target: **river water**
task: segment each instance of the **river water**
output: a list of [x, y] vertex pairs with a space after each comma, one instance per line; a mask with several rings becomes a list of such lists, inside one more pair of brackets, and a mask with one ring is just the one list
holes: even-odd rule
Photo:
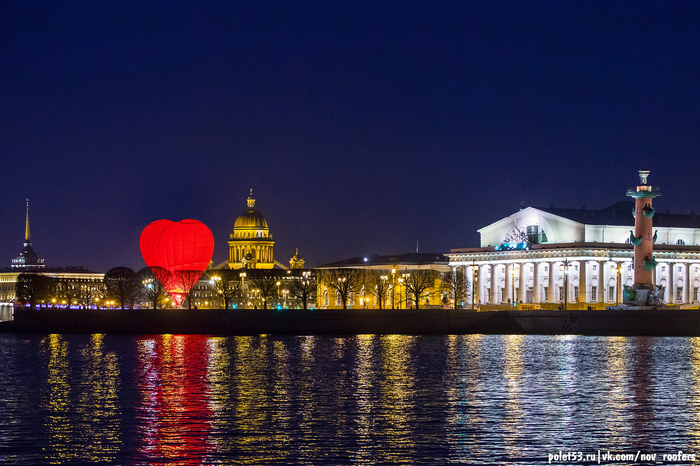
[[[661, 454], [694, 453], [700, 461], [700, 338], [464, 335], [446, 336], [363, 335], [351, 337], [281, 336], [229, 337], [157, 335], [145, 336], [90, 335], [1, 335], [0, 340], [0, 464], [82, 464], [96, 462], [133, 464], [547, 464], [550, 454], [657, 454], [661, 464], [678, 464], [682, 461], [662, 461]], [[580, 456], [558, 464], [585, 464]], [[601, 464], [633, 464], [628, 461]]]

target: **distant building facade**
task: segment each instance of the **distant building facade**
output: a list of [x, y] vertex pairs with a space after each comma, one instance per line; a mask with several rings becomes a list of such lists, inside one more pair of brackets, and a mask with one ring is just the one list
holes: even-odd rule
[[[442, 308], [445, 303], [445, 293], [442, 286], [442, 276], [451, 270], [448, 257], [435, 253], [412, 253], [397, 255], [358, 257], [322, 265], [314, 269], [318, 276], [317, 302], [320, 308], [342, 308], [342, 296], [329, 280], [342, 278], [326, 272], [348, 269], [360, 270], [362, 274], [349, 292], [346, 304], [348, 308], [380, 308], [379, 299], [373, 287], [382, 286], [375, 281], [377, 277], [387, 288], [387, 292], [383, 296], [382, 308], [406, 308], [415, 307], [414, 298], [407, 288], [407, 281], [411, 273], [422, 270], [435, 271], [436, 275], [419, 302], [420, 308]], [[379, 276], [373, 278], [372, 273]]]
[[[634, 227], [634, 202], [622, 201], [600, 210], [548, 208], [528, 207], [480, 229], [481, 247], [452, 249], [448, 255], [451, 268], [463, 271], [469, 287], [474, 289], [474, 303], [481, 304], [535, 303], [551, 307], [566, 304], [592, 305], [598, 308], [621, 303], [623, 287], [633, 282], [631, 233]], [[659, 263], [654, 272], [654, 283], [665, 287], [665, 300], [666, 304], [697, 305], [700, 301], [700, 216], [673, 214], [667, 212], [654, 215], [654, 256]]]

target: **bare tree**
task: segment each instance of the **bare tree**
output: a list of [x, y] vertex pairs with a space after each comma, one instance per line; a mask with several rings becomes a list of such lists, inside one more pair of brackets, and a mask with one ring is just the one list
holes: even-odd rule
[[140, 284], [138, 281], [136, 273], [131, 269], [127, 267], [116, 267], [106, 272], [104, 279], [108, 297], [118, 302], [120, 308], [125, 309], [133, 306], [134, 302], [140, 293]]
[[278, 277], [271, 275], [255, 275], [251, 277], [251, 283], [259, 290], [260, 296], [263, 302], [263, 308], [267, 309], [268, 302], [268, 298], [272, 297], [277, 286]]
[[180, 270], [174, 272], [172, 275], [172, 281], [177, 292], [175, 294], [180, 302], [176, 302], [179, 306], [186, 297], [188, 304], [188, 309], [192, 309], [192, 298], [191, 293], [196, 286], [198, 281], [202, 274], [202, 272], [197, 270]]
[[357, 291], [363, 283], [364, 275], [362, 269], [342, 268], [338, 269], [322, 270], [322, 279], [328, 287], [334, 289], [341, 300], [343, 309], [347, 309], [347, 304], [350, 293]]
[[311, 272], [303, 272], [301, 280], [295, 279], [292, 284], [290, 291], [291, 294], [302, 301], [303, 309], [307, 310], [309, 301], [314, 299], [318, 286], [316, 277], [311, 274]]
[[408, 294], [412, 297], [417, 309], [420, 307], [420, 300], [429, 290], [435, 286], [435, 281], [440, 278], [440, 273], [434, 270], [428, 269], [418, 269], [410, 272], [406, 278], [404, 283]]
[[389, 296], [391, 290], [390, 271], [384, 270], [367, 270], [365, 279], [371, 293], [378, 301], [379, 309], [383, 309], [383, 305]]
[[56, 280], [56, 298], [61, 301], [64, 301], [70, 307], [73, 303], [73, 301], [77, 301], [80, 297], [81, 291], [81, 284], [79, 279], [74, 279], [60, 278]]
[[448, 299], [453, 300], [453, 308], [457, 309], [463, 301], [465, 301], [468, 294], [468, 285], [465, 281], [465, 277], [463, 273], [458, 270], [453, 270], [453, 271], [446, 273], [442, 283], [443, 289], [448, 295]]
[[228, 310], [230, 300], [241, 295], [240, 283], [240, 272], [230, 269], [214, 270], [208, 274], [211, 281], [213, 290], [224, 300], [224, 308]]
[[99, 305], [99, 301], [105, 299], [106, 295], [106, 286], [102, 280], [92, 279], [88, 279], [81, 284], [80, 291], [78, 298], [78, 301], [83, 304], [86, 308], [90, 308], [94, 304]]
[[[157, 276], [150, 267], [145, 267], [138, 272], [138, 281], [141, 285], [141, 294], [151, 304], [153, 309], [157, 309], [159, 304], [166, 298], [167, 292], [163, 283], [157, 277]], [[155, 269], [163, 269], [158, 271], [158, 275], [162, 275], [168, 271], [159, 267], [152, 267]]]
[[29, 304], [30, 308], [35, 308], [42, 301], [46, 301], [50, 299], [49, 295], [53, 279], [45, 275], [36, 273], [22, 273], [18, 275], [15, 287], [16, 289], [16, 300], [21, 303]]

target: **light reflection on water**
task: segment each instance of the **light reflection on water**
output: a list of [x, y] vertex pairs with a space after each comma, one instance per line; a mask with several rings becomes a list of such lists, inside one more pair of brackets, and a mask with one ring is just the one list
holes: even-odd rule
[[0, 335], [0, 464], [77, 464], [99, 462], [126, 464], [296, 464], [420, 464], [453, 463], [491, 464], [540, 463], [559, 449], [594, 452], [599, 449], [615, 451], [684, 452], [700, 454], [700, 339], [694, 338], [463, 335], [445, 336], [360, 335], [355, 337], [277, 336], [219, 337], [163, 335], [145, 336], [64, 335]]

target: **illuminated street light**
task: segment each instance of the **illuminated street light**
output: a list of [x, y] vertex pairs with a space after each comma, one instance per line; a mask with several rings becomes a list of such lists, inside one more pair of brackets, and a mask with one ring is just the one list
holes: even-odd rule
[[563, 263], [560, 266], [560, 270], [562, 270], [564, 274], [564, 297], [563, 310], [567, 311], [568, 295], [568, 274], [570, 263], [568, 259], [564, 259]]
[[514, 264], [511, 269], [512, 279], [512, 295], [513, 301], [512, 299], [513, 308], [517, 307], [517, 301], [515, 293], [515, 281], [518, 277], [519, 273], [519, 271]]

